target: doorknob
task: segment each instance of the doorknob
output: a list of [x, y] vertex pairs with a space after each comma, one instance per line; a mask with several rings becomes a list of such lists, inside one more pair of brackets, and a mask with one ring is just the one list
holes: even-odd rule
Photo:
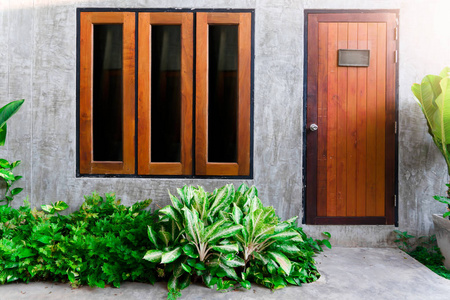
[[311, 131], [317, 131], [318, 129], [318, 125], [313, 123], [314, 124], [311, 124], [309, 128], [310, 128]]

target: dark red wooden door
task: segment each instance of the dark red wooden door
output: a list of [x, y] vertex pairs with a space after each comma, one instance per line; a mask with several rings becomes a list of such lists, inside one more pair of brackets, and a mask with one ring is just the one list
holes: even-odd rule
[[[307, 83], [307, 223], [312, 224], [394, 224], [395, 152], [395, 101], [396, 29], [396, 13], [325, 13], [323, 14], [308, 14]], [[338, 49], [369, 50], [369, 66], [343, 66], [339, 62]], [[317, 125], [317, 130], [311, 127], [312, 123]]]

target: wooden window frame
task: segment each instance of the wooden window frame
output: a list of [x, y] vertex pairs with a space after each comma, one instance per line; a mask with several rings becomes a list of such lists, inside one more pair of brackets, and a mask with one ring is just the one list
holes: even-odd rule
[[[135, 168], [135, 63], [135, 14], [132, 12], [83, 12], [80, 16], [80, 84], [79, 88], [80, 92], [80, 117], [79, 130], [80, 151], [79, 155], [80, 159], [80, 173], [87, 174], [135, 174]], [[122, 81], [123, 85], [123, 115], [122, 119], [123, 137], [123, 161], [94, 161], [93, 156], [93, 27], [97, 24], [123, 24], [123, 77]]]
[[[196, 175], [232, 176], [244, 175], [250, 175], [250, 100], [251, 82], [250, 78], [251, 70], [251, 13], [220, 13], [198, 12], [197, 17], [196, 56], [196, 143], [195, 147], [196, 151], [195, 155], [196, 163]], [[217, 24], [226, 25], [238, 25], [238, 119], [237, 150], [237, 163], [220, 163], [208, 161], [208, 26]]]
[[[167, 12], [159, 13], [151, 13], [139, 13], [139, 34], [138, 41], [139, 55], [138, 104], [138, 174], [143, 175], [188, 175], [192, 174], [192, 129], [193, 105], [192, 101], [193, 73], [193, 13], [171, 13]], [[151, 62], [151, 29], [152, 25], [181, 25], [181, 137], [181, 162], [151, 162]]]
[[[78, 143], [78, 176], [102, 175], [113, 176], [184, 176], [191, 178], [214, 177], [251, 177], [251, 137], [252, 39], [252, 11], [239, 11], [233, 12], [216, 10], [212, 12], [191, 10], [156, 12], [142, 10], [132, 10], [128, 11], [95, 9], [78, 9], [79, 17], [79, 77], [78, 88], [79, 92]], [[151, 25], [181, 25], [182, 52], [181, 59], [181, 84], [182, 104], [181, 157], [180, 162], [151, 162], [151, 66]], [[238, 25], [238, 96], [237, 163], [224, 163], [208, 162], [208, 26], [213, 24]], [[123, 24], [123, 115], [122, 119], [123, 137], [123, 161], [94, 161], [93, 156], [93, 28], [94, 24]], [[194, 53], [194, 42], [196, 49]]]

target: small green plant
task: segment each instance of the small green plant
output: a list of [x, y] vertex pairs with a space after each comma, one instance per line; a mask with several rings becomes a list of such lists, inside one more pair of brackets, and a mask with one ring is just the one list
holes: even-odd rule
[[416, 237], [415, 236], [408, 234], [407, 231], [403, 231], [403, 232], [398, 230], [394, 230], [395, 235], [396, 233], [396, 238], [394, 241], [395, 243], [399, 243], [400, 244], [399, 248], [404, 251], [406, 252], [411, 251], [412, 247], [412, 244], [411, 239], [413, 239]]
[[[3, 199], [0, 199], [0, 202], [5, 202], [8, 207], [16, 195], [20, 193], [24, 189], [19, 187], [11, 190], [12, 184], [23, 177], [14, 175], [13, 170], [15, 168], [19, 165], [21, 161], [16, 161], [11, 163], [4, 159], [0, 159], [0, 177], [5, 183], [6, 187]], [[19, 110], [25, 100], [21, 100], [13, 101], [0, 108], [0, 146], [3, 146], [5, 144], [7, 129], [7, 125], [6, 121]]]
[[418, 238], [414, 236], [409, 234], [405, 231], [403, 232], [395, 230], [396, 235], [397, 233], [397, 238], [394, 242], [402, 244], [398, 247], [404, 251], [434, 272], [440, 276], [450, 280], [450, 270], [446, 269], [443, 263], [444, 258], [441, 253], [436, 241], [436, 236], [434, 235], [428, 237], [426, 236], [422, 236]]

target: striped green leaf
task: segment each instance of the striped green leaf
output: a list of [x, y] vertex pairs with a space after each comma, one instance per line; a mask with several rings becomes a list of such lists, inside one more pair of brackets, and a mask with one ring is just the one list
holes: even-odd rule
[[242, 224], [243, 214], [242, 210], [234, 203], [233, 202], [233, 206], [232, 215], [231, 213], [232, 218], [236, 225], [237, 224]]
[[147, 231], [149, 239], [156, 248], [158, 248], [157, 239], [157, 234], [150, 225], [149, 227], [148, 225], [148, 229]]
[[243, 227], [242, 225], [234, 225], [224, 228], [217, 228], [217, 230], [210, 235], [209, 234], [207, 241], [205, 242], [212, 242], [220, 238], [224, 238], [229, 237], [235, 234], [240, 231]]
[[184, 216], [184, 221], [185, 231], [188, 237], [188, 240], [192, 241], [197, 244], [200, 242], [199, 239], [199, 225], [200, 219], [199, 221], [198, 215], [196, 211], [192, 212], [189, 208], [185, 207], [182, 209]]
[[151, 262], [158, 263], [161, 261], [161, 257], [163, 253], [163, 251], [159, 250], [148, 250], [143, 258], [143, 259], [147, 260]]
[[245, 261], [241, 258], [233, 254], [232, 255], [222, 256], [221, 257], [221, 262], [225, 264], [226, 266], [234, 268], [236, 267], [245, 266]]
[[172, 206], [169, 205], [158, 211], [161, 213], [165, 215], [169, 216], [170, 219], [174, 220], [179, 230], [180, 229], [181, 229], [183, 225], [183, 222], [181, 214]]
[[166, 231], [162, 231], [158, 232], [158, 234], [159, 238], [163, 241], [166, 247], [167, 247], [172, 239], [172, 237], [170, 233]]
[[282, 253], [273, 251], [268, 251], [269, 256], [271, 256], [280, 266], [287, 275], [289, 275], [291, 270], [292, 265], [290, 260]]
[[178, 247], [174, 249], [174, 250], [162, 253], [161, 258], [161, 263], [169, 263], [174, 261], [182, 254], [182, 250], [181, 247]]
[[237, 253], [239, 250], [239, 248], [237, 244], [227, 244], [225, 245], [220, 245], [212, 246], [212, 249], [221, 253]]
[[183, 204], [180, 200], [171, 194], [169, 190], [169, 194], [173, 207], [179, 211], [181, 214], [181, 209], [182, 209], [184, 205]]

